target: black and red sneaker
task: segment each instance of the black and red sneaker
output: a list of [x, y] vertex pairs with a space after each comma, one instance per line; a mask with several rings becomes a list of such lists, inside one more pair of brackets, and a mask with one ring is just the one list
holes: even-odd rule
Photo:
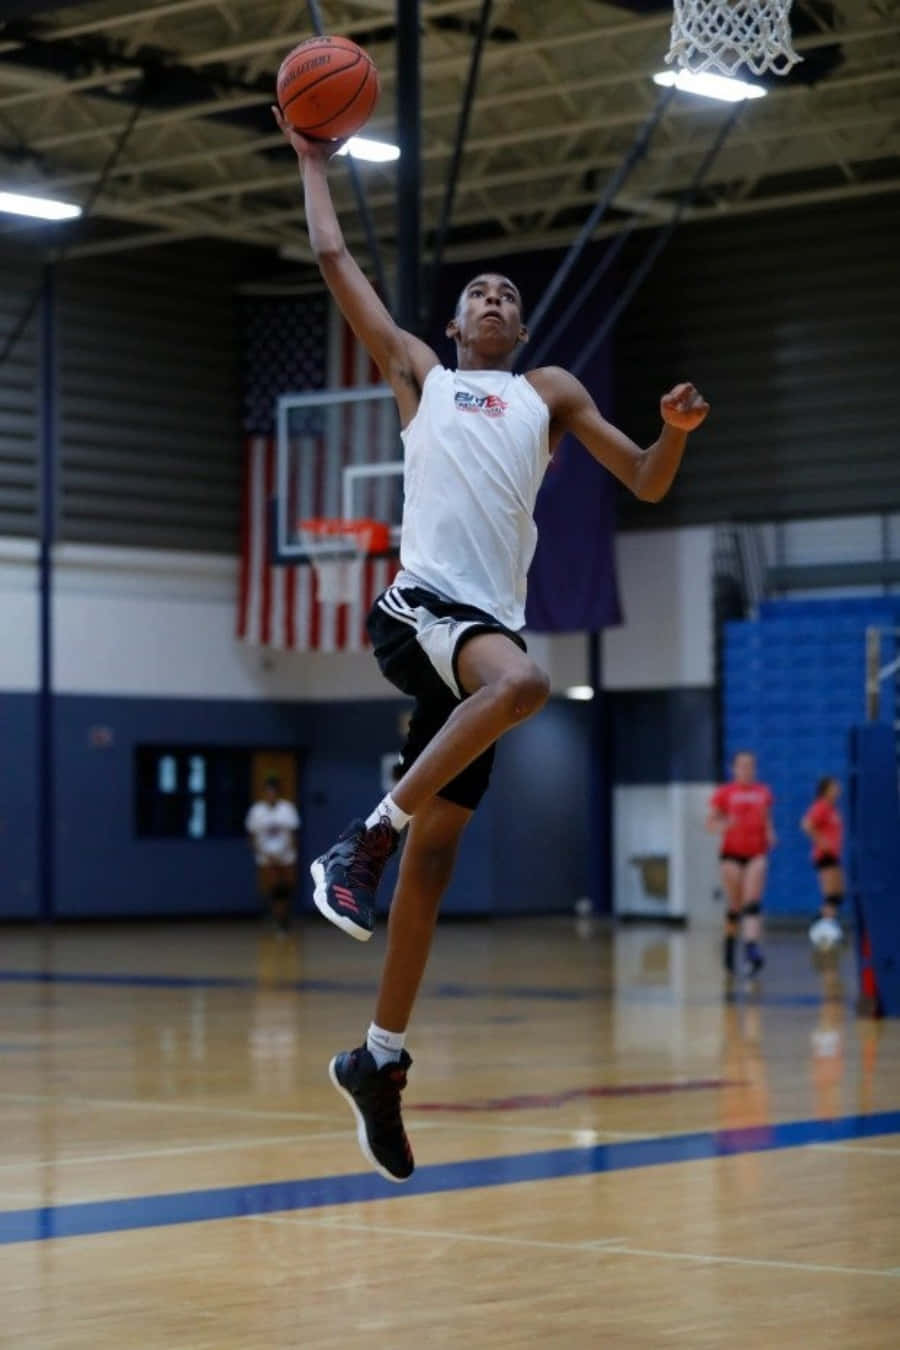
[[333, 846], [311, 864], [310, 870], [314, 883], [314, 901], [319, 911], [334, 924], [358, 940], [367, 941], [374, 931], [376, 892], [386, 863], [397, 847], [399, 837], [386, 818], [368, 829], [362, 820], [353, 821], [343, 832]]
[[333, 1058], [329, 1066], [329, 1075], [333, 1084], [349, 1103], [357, 1120], [357, 1136], [361, 1152], [377, 1171], [388, 1180], [399, 1183], [408, 1180], [414, 1170], [414, 1159], [401, 1117], [400, 1096], [407, 1083], [407, 1072], [413, 1061], [405, 1050], [401, 1052], [399, 1060], [386, 1063], [379, 1069], [371, 1053], [365, 1046], [340, 1053]]

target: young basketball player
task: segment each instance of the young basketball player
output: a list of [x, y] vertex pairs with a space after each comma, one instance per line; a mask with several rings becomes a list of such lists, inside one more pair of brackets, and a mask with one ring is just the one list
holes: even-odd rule
[[773, 794], [765, 784], [756, 782], [756, 757], [749, 751], [740, 751], [734, 757], [732, 767], [733, 781], [718, 787], [711, 797], [707, 827], [711, 832], [720, 834], [720, 877], [727, 904], [725, 919], [724, 964], [728, 975], [734, 974], [736, 940], [741, 926], [744, 945], [744, 973], [752, 979], [762, 968], [765, 962], [760, 947], [762, 898], [765, 885], [768, 854], [776, 842], [771, 819]]
[[252, 805], [246, 816], [245, 827], [255, 857], [260, 893], [269, 903], [273, 920], [279, 933], [285, 933], [290, 929], [292, 899], [296, 883], [297, 836], [300, 825], [300, 818], [295, 806], [281, 795], [281, 782], [274, 776], [266, 779], [261, 799]]
[[842, 931], [838, 922], [838, 916], [845, 888], [841, 857], [843, 838], [843, 820], [837, 805], [841, 790], [840, 781], [828, 775], [819, 781], [814, 801], [803, 817], [800, 827], [812, 840], [812, 863], [817, 873], [822, 896], [821, 916], [810, 928], [810, 939], [816, 947], [827, 949], [842, 941]]
[[373, 607], [367, 626], [384, 676], [415, 701], [400, 779], [366, 819], [355, 820], [312, 868], [316, 905], [331, 922], [361, 941], [372, 936], [376, 888], [406, 826], [410, 827], [389, 916], [386, 958], [374, 1015], [364, 1045], [333, 1058], [329, 1076], [354, 1110], [361, 1151], [386, 1178], [401, 1182], [413, 1173], [413, 1156], [401, 1121], [400, 1096], [411, 1061], [403, 1042], [426, 963], [441, 898], [449, 882], [461, 836], [488, 785], [496, 740], [512, 727], [537, 712], [549, 696], [549, 678], [528, 656], [519, 630], [523, 627], [526, 575], [537, 542], [532, 510], [543, 475], [559, 439], [569, 431], [640, 498], [657, 502], [668, 490], [683, 455], [687, 435], [707, 416], [708, 406], [691, 384], [681, 384], [662, 398], [663, 427], [657, 441], [645, 451], [604, 420], [581, 382], [557, 367], [513, 375], [514, 360], [527, 337], [519, 291], [507, 278], [488, 271], [467, 284], [445, 332], [457, 345], [457, 370], [445, 369], [429, 345], [399, 329], [345, 247], [327, 184], [326, 161], [333, 150], [306, 140], [277, 119], [299, 158], [310, 240], [325, 281], [349, 323], [394, 390], [403, 428], [405, 455], [401, 572]]

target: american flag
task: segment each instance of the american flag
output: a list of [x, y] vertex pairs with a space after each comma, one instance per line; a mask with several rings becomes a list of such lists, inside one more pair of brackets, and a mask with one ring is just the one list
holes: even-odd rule
[[[236, 636], [250, 644], [286, 650], [359, 651], [366, 645], [365, 618], [376, 596], [387, 586], [398, 568], [394, 560], [379, 559], [364, 562], [358, 596], [349, 604], [334, 606], [318, 602], [314, 569], [307, 565], [272, 565], [271, 508], [276, 479], [275, 411], [278, 395], [319, 389], [358, 387], [382, 382], [378, 369], [326, 294], [300, 299], [255, 299], [248, 303], [245, 318], [244, 422], [246, 434], [240, 578]], [[365, 436], [322, 435], [323, 419], [309, 426], [309, 438], [315, 444], [318, 505], [307, 514], [336, 517], [340, 514], [339, 486], [342, 467], [349, 458], [366, 458]]]

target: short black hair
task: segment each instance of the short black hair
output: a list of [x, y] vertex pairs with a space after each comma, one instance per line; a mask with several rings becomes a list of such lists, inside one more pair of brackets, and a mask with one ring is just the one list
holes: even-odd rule
[[816, 788], [815, 796], [817, 800], [823, 797], [831, 785], [837, 781], [835, 777], [831, 775], [825, 775], [819, 779]]
[[278, 791], [281, 787], [281, 780], [276, 776], [269, 776], [264, 781], [264, 789], [272, 788], [274, 790]]
[[502, 273], [494, 272], [480, 272], [465, 283], [458, 296], [454, 313], [454, 318], [458, 317], [469, 287], [485, 276], [499, 276], [509, 283], [510, 287], [515, 291], [518, 297], [520, 320], [524, 326], [525, 320], [525, 308], [521, 292], [518, 286]]

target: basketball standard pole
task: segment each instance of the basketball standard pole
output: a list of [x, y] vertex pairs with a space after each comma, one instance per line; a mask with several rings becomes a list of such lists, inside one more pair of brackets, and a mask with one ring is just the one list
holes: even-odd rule
[[56, 269], [52, 263], [44, 266], [40, 305], [40, 406], [41, 410], [39, 468], [39, 688], [37, 716], [37, 773], [36, 870], [38, 894], [38, 917], [44, 923], [52, 922], [55, 909], [55, 747], [53, 687], [53, 549], [56, 531], [56, 468], [58, 460], [58, 372], [56, 330]]
[[614, 908], [612, 889], [612, 780], [613, 767], [608, 730], [608, 709], [603, 683], [602, 632], [590, 631], [586, 635], [587, 645], [588, 682], [593, 691], [590, 716], [589, 818], [588, 825], [589, 852], [588, 857], [588, 876], [589, 894], [597, 914], [612, 913]]
[[478, 81], [482, 53], [490, 23], [493, 0], [483, 0], [478, 25], [473, 44], [469, 68], [460, 111], [440, 219], [437, 230], [430, 270], [430, 294], [428, 318], [425, 328], [426, 333], [431, 333], [436, 318], [439, 280], [445, 244], [451, 221], [469, 123]]
[[397, 172], [396, 206], [397, 216], [397, 250], [395, 300], [395, 317], [400, 327], [417, 334], [421, 331], [421, 95], [420, 46], [420, 0], [397, 0], [396, 15], [396, 105], [397, 139], [400, 150]]

